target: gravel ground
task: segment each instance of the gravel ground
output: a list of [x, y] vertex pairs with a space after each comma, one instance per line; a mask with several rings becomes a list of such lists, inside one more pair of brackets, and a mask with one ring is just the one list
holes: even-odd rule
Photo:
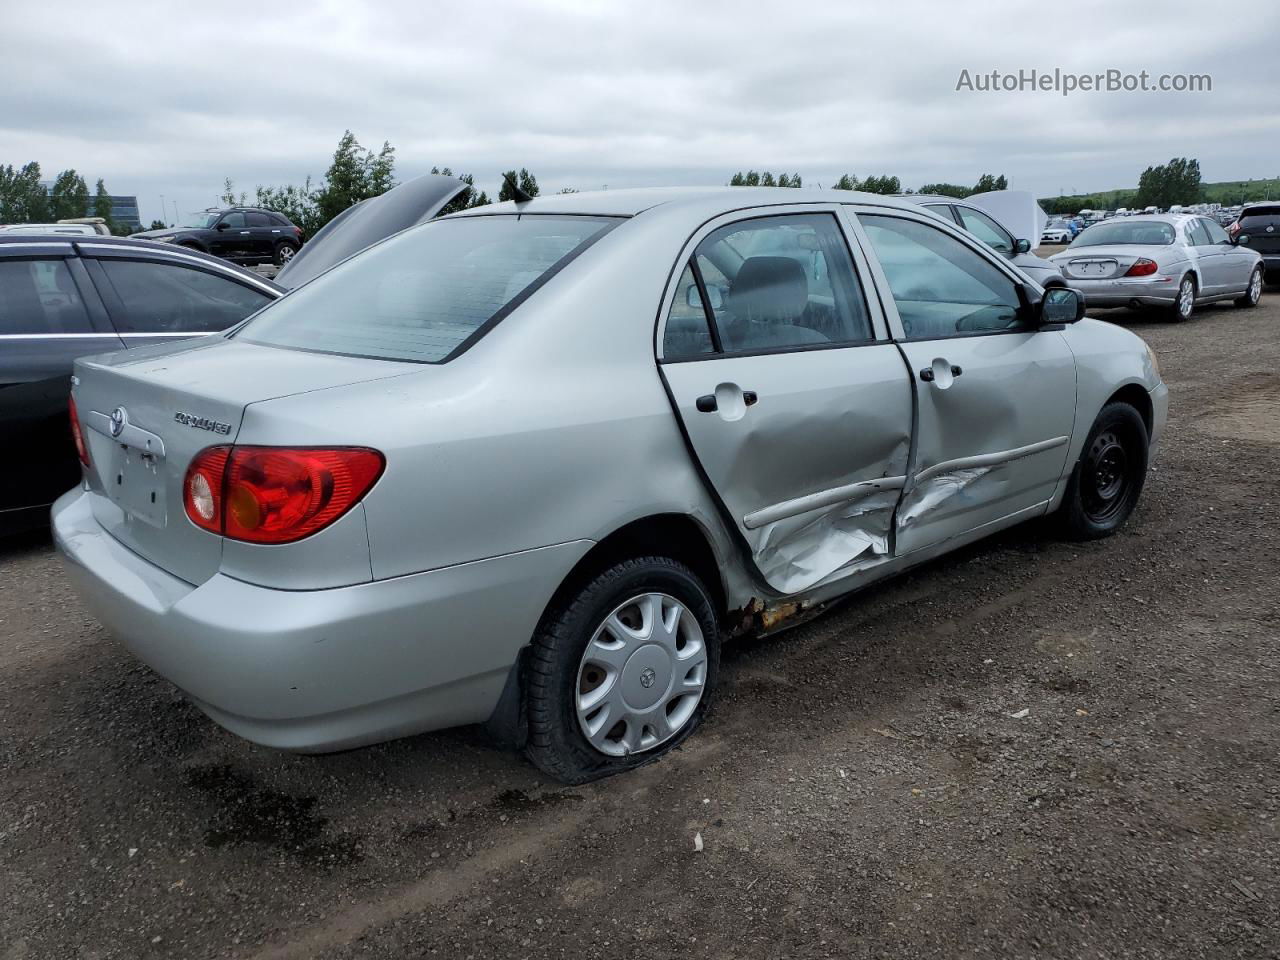
[[79, 606], [45, 537], [0, 546], [0, 958], [692, 957], [1178, 957], [1280, 957], [1280, 812], [1277, 516], [1280, 502], [1280, 295], [1274, 289], [1258, 311], [1213, 307], [1177, 327], [1114, 311], [1156, 347], [1173, 397], [1168, 433], [1138, 512], [1120, 536], [1088, 545], [1058, 543], [1038, 525], [1026, 525], [871, 590], [827, 616], [783, 635], [726, 649], [719, 702], [701, 733], [667, 760], [614, 780], [566, 790], [464, 729], [327, 757], [297, 757], [251, 746], [216, 728], [167, 683], [131, 659]]

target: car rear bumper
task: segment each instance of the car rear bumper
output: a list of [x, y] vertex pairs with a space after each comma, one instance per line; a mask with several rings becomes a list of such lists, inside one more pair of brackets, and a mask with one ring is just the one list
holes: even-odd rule
[[88, 494], [76, 488], [53, 504], [53, 535], [75, 585], [92, 613], [136, 656], [188, 693], [201, 709], [225, 728], [258, 744], [299, 751], [324, 752], [489, 719], [520, 649], [528, 643], [548, 600], [592, 542], [576, 541], [391, 579], [327, 590], [287, 591], [256, 586], [219, 574], [197, 587], [184, 582], [128, 550], [105, 531], [92, 516]]
[[1162, 276], [1089, 280], [1065, 277], [1067, 285], [1084, 295], [1087, 307], [1102, 307], [1125, 306], [1135, 302], [1144, 305], [1170, 306], [1177, 300], [1178, 284], [1176, 279]]

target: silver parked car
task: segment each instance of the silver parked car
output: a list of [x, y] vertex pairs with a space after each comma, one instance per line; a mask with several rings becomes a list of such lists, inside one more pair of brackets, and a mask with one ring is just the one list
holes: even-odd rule
[[[1081, 317], [1082, 300], [1070, 289], [1043, 290], [987, 244], [905, 200], [847, 192], [730, 188], [579, 193], [485, 206], [411, 227], [335, 265], [222, 337], [78, 361], [71, 416], [82, 445], [83, 482], [54, 505], [55, 539], [87, 604], [115, 635], [225, 727], [262, 745], [325, 752], [457, 724], [486, 723], [552, 775], [573, 783], [630, 768], [672, 748], [696, 728], [714, 695], [722, 640], [792, 626], [850, 592], [1026, 519], [1053, 514], [1071, 537], [1094, 538], [1114, 532], [1133, 511], [1166, 416], [1167, 392], [1146, 344], [1125, 329]], [[351, 219], [376, 222], [373, 206]], [[395, 205], [396, 191], [370, 204]]]
[[973, 195], [962, 200], [944, 196], [919, 194], [903, 195], [903, 199], [911, 201], [962, 227], [1002, 255], [1043, 288], [1066, 285], [1058, 265], [1033, 253], [1043, 238], [1043, 232], [1047, 217], [1030, 192], [1005, 190]]
[[1239, 245], [1210, 217], [1182, 215], [1138, 216], [1113, 219], [1087, 228], [1064, 250], [1050, 259], [1060, 266], [1069, 286], [1084, 294], [1090, 307], [1153, 307], [1162, 309], [1171, 320], [1180, 321], [1191, 318], [1196, 304], [1232, 299], [1240, 307], [1256, 307], [1262, 296], [1264, 267], [1261, 255], [1246, 245]]

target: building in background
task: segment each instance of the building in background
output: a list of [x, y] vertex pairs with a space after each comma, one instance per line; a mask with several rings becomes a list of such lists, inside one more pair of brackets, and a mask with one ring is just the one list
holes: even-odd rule
[[[136, 196], [114, 195], [109, 195], [111, 206], [111, 218], [119, 230], [128, 233], [136, 232], [142, 229], [137, 198]], [[94, 203], [92, 198], [85, 216], [95, 216]]]

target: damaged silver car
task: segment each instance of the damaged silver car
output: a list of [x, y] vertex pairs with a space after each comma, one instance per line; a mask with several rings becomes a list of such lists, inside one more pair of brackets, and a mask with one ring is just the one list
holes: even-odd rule
[[[331, 751], [458, 724], [484, 723], [556, 778], [575, 783], [627, 769], [670, 751], [696, 728], [714, 696], [722, 641], [792, 626], [849, 592], [1023, 520], [1052, 514], [1070, 537], [1105, 537], [1130, 517], [1166, 416], [1167, 392], [1146, 344], [1125, 329], [1088, 319], [1074, 290], [1043, 289], [975, 237], [904, 200], [852, 193], [735, 188], [581, 193], [497, 204], [411, 226], [342, 261], [371, 238], [311, 254], [319, 274], [222, 337], [78, 361], [72, 409], [84, 480], [54, 506], [55, 537], [84, 598], [109, 630], [225, 727], [255, 742], [298, 751]], [[374, 206], [347, 219], [376, 223]], [[395, 207], [396, 190], [373, 202]]]

